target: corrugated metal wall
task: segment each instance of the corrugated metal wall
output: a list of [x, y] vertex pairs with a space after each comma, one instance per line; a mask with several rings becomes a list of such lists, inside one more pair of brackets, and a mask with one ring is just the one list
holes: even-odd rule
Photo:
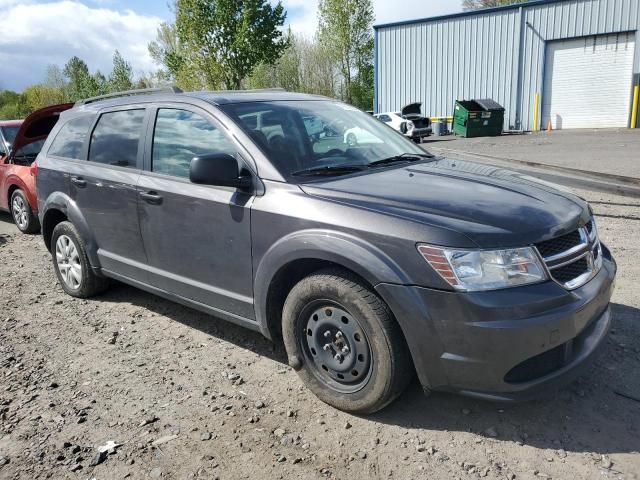
[[[506, 107], [505, 129], [533, 129], [533, 105], [535, 92], [542, 94], [546, 41], [637, 30], [640, 25], [640, 0], [552, 0], [535, 2], [515, 8], [492, 9], [488, 11], [378, 27], [376, 31], [376, 112], [397, 111], [405, 104], [415, 101], [423, 101], [423, 113], [432, 116], [451, 116], [455, 99], [492, 98]], [[640, 73], [640, 35], [636, 35], [634, 73]]]

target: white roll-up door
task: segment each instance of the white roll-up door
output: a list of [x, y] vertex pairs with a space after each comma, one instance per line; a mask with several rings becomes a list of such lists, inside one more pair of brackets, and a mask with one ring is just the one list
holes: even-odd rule
[[633, 32], [617, 34], [585, 37], [576, 39], [548, 42], [546, 50], [541, 128], [547, 128], [550, 119], [554, 129], [569, 128], [590, 128], [627, 127], [630, 109], [632, 76], [635, 40]]

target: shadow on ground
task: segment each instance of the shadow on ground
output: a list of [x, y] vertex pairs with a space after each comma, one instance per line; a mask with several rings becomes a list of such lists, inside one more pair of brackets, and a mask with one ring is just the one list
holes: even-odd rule
[[[594, 362], [580, 378], [562, 390], [542, 400], [518, 404], [501, 404], [482, 401], [444, 393], [434, 393], [426, 398], [416, 379], [398, 400], [384, 410], [366, 418], [375, 422], [403, 427], [416, 435], [427, 436], [429, 430], [474, 432], [480, 435], [475, 441], [497, 440], [521, 442], [538, 448], [603, 454], [640, 451], [640, 401], [621, 396], [617, 392], [640, 398], [640, 377], [637, 373], [640, 361], [640, 350], [636, 347], [640, 332], [640, 309], [614, 303], [612, 333]], [[286, 365], [286, 356], [282, 347], [272, 343], [259, 334], [131, 287], [116, 283], [100, 300], [130, 303], [147, 309], [198, 330]]]

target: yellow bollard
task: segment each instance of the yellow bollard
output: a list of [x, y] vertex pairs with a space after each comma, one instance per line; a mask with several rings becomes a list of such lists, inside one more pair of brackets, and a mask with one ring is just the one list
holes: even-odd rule
[[539, 131], [539, 93], [536, 93], [534, 97], [534, 123], [533, 130], [535, 131]]
[[638, 107], [640, 90], [640, 86], [636, 85], [634, 88], [634, 92], [632, 108], [631, 123], [630, 128], [635, 129], [637, 124]]

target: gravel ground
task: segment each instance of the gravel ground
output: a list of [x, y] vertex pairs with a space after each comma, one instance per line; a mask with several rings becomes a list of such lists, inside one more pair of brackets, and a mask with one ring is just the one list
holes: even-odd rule
[[551, 399], [519, 405], [498, 405], [440, 393], [425, 398], [416, 381], [394, 405], [371, 417], [356, 417], [331, 409], [308, 392], [285, 362], [283, 350], [254, 333], [123, 285], [115, 284], [108, 293], [89, 301], [66, 297], [56, 283], [49, 256], [39, 236], [22, 236], [8, 224], [8, 215], [0, 216], [0, 465], [0, 479], [221, 478], [302, 479], [325, 478], [460, 479], [640, 478], [640, 299], [636, 285], [640, 279], [640, 201], [589, 192], [581, 192], [596, 209], [601, 235], [615, 253], [620, 269], [613, 303], [614, 327], [600, 357], [585, 375]]

